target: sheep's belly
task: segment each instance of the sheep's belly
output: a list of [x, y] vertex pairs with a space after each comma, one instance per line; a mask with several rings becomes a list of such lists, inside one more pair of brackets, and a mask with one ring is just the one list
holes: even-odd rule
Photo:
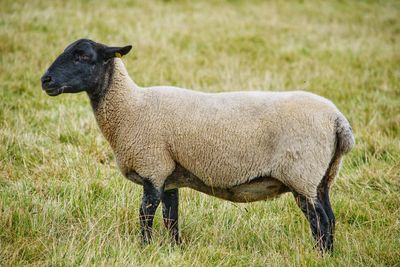
[[269, 199], [276, 197], [283, 193], [290, 191], [289, 188], [279, 181], [271, 177], [259, 177], [246, 183], [227, 188], [212, 187], [207, 185], [199, 178], [179, 165], [177, 167], [173, 175], [166, 182], [166, 190], [174, 188], [184, 187], [188, 187], [206, 194], [234, 202], [251, 202]]
[[[257, 201], [264, 200], [276, 197], [282, 194], [282, 193], [289, 192], [289, 189], [283, 184], [277, 180], [273, 178], [269, 177], [261, 177], [256, 179], [256, 181], [252, 181], [248, 183], [239, 185], [227, 190], [231, 193], [229, 200], [235, 202], [252, 202]], [[215, 195], [219, 198], [221, 196]]]
[[[202, 180], [178, 164], [175, 170], [165, 182], [165, 190], [184, 187], [188, 187], [206, 194], [216, 197], [234, 202], [253, 202], [273, 198], [290, 191], [288, 187], [278, 180], [271, 177], [260, 177], [253, 179], [246, 183], [241, 184], [228, 188], [213, 187], [205, 184]], [[142, 178], [135, 172], [130, 172], [125, 176], [130, 180], [138, 184], [142, 184]]]

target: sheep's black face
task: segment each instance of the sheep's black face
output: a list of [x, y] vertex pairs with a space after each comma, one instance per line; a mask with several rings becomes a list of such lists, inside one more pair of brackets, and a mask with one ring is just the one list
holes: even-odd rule
[[81, 39], [69, 45], [64, 51], [53, 63], [42, 77], [41, 79], [43, 91], [44, 89], [49, 96], [55, 96], [64, 93], [75, 93], [83, 91], [90, 93], [96, 89], [101, 84], [104, 79], [106, 64], [111, 58], [127, 54], [130, 50], [132, 46], [118, 47], [111, 47], [85, 39]]

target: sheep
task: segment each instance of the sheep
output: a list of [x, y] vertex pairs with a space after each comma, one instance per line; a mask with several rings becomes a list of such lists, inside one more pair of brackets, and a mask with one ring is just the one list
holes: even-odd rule
[[143, 186], [143, 199], [139, 210], [142, 240], [146, 243], [151, 240], [153, 219], [157, 207], [162, 203], [164, 223], [176, 242], [180, 242], [178, 223], [179, 188], [186, 187], [223, 199], [235, 202], [249, 202], [269, 199], [291, 191], [298, 205], [309, 221], [313, 237], [322, 252], [333, 250], [335, 219], [329, 199], [329, 191], [339, 170], [343, 155], [350, 151], [356, 143], [349, 122], [331, 101], [314, 94], [300, 91], [284, 92], [244, 92], [206, 93], [168, 86], [141, 88], [133, 82], [120, 58], [128, 53], [133, 46], [111, 47], [86, 39], [81, 39], [71, 43], [51, 65], [41, 79], [43, 89], [49, 96], [86, 91], [100, 130], [113, 149], [117, 163], [123, 175], [128, 179]]

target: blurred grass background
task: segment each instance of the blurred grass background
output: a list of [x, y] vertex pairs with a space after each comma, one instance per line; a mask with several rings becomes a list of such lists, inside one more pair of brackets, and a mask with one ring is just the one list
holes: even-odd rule
[[[365, 266], [400, 266], [400, 45], [400, 1], [125, 1], [121, 0], [87, 1], [1, 0], [0, 8], [0, 266], [126, 266]], [[52, 99], [42, 92], [39, 79], [51, 62], [70, 42], [84, 37], [110, 45], [133, 44], [134, 50], [123, 59], [131, 76], [141, 86], [172, 85], [210, 92], [241, 90], [307, 90], [331, 99], [352, 123], [358, 145], [345, 159], [342, 170], [332, 192], [332, 200], [337, 219], [336, 250], [331, 257], [321, 258], [314, 249], [308, 224], [289, 193], [274, 201], [247, 204], [234, 204], [185, 189], [181, 190], [180, 219], [184, 247], [171, 246], [159, 212], [155, 224], [155, 242], [143, 248], [139, 241], [138, 209], [141, 196], [141, 188], [123, 178], [116, 168], [110, 148], [98, 130], [86, 94], [65, 95]]]

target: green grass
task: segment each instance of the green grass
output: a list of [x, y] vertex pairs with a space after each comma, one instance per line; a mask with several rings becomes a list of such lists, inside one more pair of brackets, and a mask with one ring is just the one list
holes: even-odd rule
[[[1, 0], [0, 8], [0, 266], [74, 266], [78, 265], [215, 266], [400, 266], [400, 1], [213, 1], [80, 1], [15, 1]], [[211, 92], [238, 90], [280, 90], [301, 89], [314, 92], [333, 100], [351, 122], [357, 139], [357, 147], [345, 158], [342, 170], [332, 192], [333, 207], [337, 217], [337, 231], [334, 255], [322, 258], [314, 249], [308, 224], [289, 194], [273, 201], [248, 204], [233, 204], [186, 189], [181, 190], [180, 217], [184, 247], [171, 246], [159, 212], [155, 222], [155, 240], [150, 246], [142, 247], [139, 241], [138, 210], [142, 188], [123, 178], [117, 169], [109, 146], [99, 132], [87, 98], [85, 94], [67, 95], [51, 98], [42, 92], [39, 80], [44, 71], [67, 44], [84, 36], [106, 44], [119, 45], [133, 44], [134, 50], [124, 60], [130, 74], [140, 86], [173, 85]]]

